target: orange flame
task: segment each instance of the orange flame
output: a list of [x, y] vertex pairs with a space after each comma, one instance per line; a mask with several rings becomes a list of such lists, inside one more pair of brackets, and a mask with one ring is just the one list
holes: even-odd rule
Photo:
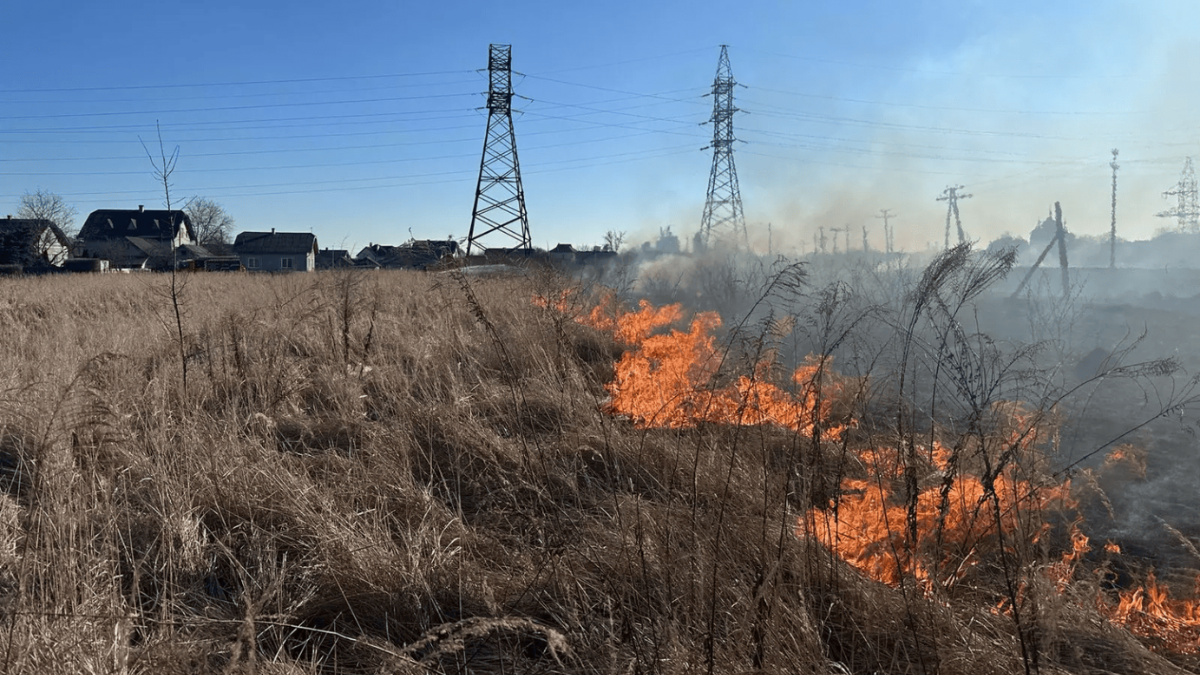
[[[1035, 543], [1048, 529], [1034, 526], [1040, 512], [1056, 503], [1071, 507], [1069, 481], [1041, 488], [1019, 478], [1011, 466], [996, 476], [990, 493], [981, 479], [953, 465], [961, 448], [950, 448], [936, 442], [902, 459], [899, 449], [888, 446], [855, 450], [868, 478], [846, 478], [827, 509], [811, 509], [797, 521], [796, 536], [811, 536], [869, 577], [895, 587], [908, 575], [930, 592], [936, 585], [949, 589], [989, 552], [1018, 536]], [[767, 381], [774, 362], [769, 357], [754, 366], [753, 375], [742, 375], [725, 385], [717, 385], [723, 360], [712, 334], [722, 323], [714, 312], [696, 314], [686, 331], [655, 332], [683, 320], [683, 309], [677, 304], [657, 308], [643, 300], [636, 312], [624, 312], [611, 295], [575, 321], [610, 333], [630, 347], [616, 365], [616, 376], [606, 387], [610, 395], [605, 412], [629, 417], [640, 427], [688, 428], [704, 422], [749, 425], [776, 425], [809, 435], [818, 431], [838, 439], [845, 428], [830, 422], [832, 401], [840, 395], [845, 383], [829, 369], [831, 357], [810, 356], [792, 375], [795, 393]], [[1097, 600], [1099, 612], [1136, 635], [1159, 641], [1164, 648], [1179, 653], [1200, 654], [1200, 601], [1174, 599], [1151, 572], [1144, 585], [1119, 593], [1115, 604], [1101, 596]], [[1092, 545], [1077, 523], [1071, 524], [1071, 548], [1044, 570], [1059, 592], [1065, 592]], [[1008, 426], [997, 434], [1011, 449], [1030, 450], [1038, 439], [1039, 427], [1017, 403], [998, 406]], [[909, 508], [893, 495], [893, 488], [914, 459], [938, 480], [918, 491], [915, 503], [915, 529], [909, 521]], [[1144, 477], [1146, 459], [1132, 446], [1119, 446], [1105, 459], [1104, 468], [1125, 464]], [[535, 295], [534, 304], [573, 313], [570, 291], [555, 300]], [[995, 614], [1012, 612], [1007, 597], [991, 609]], [[1109, 541], [1103, 548], [1110, 556], [1122, 553], [1119, 545]], [[1028, 588], [1022, 581], [1016, 596], [1019, 604]], [[1200, 598], [1200, 577], [1196, 578], [1195, 597]]]
[[1113, 449], [1106, 457], [1101, 469], [1103, 471], [1113, 469], [1122, 464], [1135, 475], [1140, 478], [1146, 478], [1147, 465], [1144, 451], [1131, 444], [1123, 444]]
[[[1200, 602], [1195, 599], [1183, 600], [1172, 599], [1169, 589], [1158, 584], [1155, 574], [1150, 572], [1144, 585], [1120, 593], [1116, 605], [1102, 604], [1101, 610], [1113, 621], [1122, 625], [1135, 635], [1160, 641], [1164, 648], [1177, 653], [1200, 654]], [[1196, 595], [1200, 597], [1200, 578], [1196, 578]]]
[[830, 358], [809, 357], [791, 376], [798, 390], [794, 393], [766, 380], [774, 364], [769, 356], [754, 366], [753, 375], [741, 375], [728, 385], [716, 384], [724, 360], [712, 333], [722, 325], [718, 314], [704, 311], [693, 318], [687, 331], [675, 330], [660, 334], [654, 332], [683, 319], [682, 307], [676, 304], [656, 308], [643, 299], [637, 312], [621, 312], [609, 298], [577, 321], [611, 333], [620, 341], [630, 346], [617, 364], [615, 377], [606, 387], [611, 398], [605, 407], [607, 413], [627, 416], [641, 427], [689, 428], [704, 422], [746, 425], [775, 425], [810, 435], [819, 428], [827, 437], [838, 438], [843, 427], [828, 423], [834, 399], [841, 393], [844, 384], [829, 370]]
[[[842, 482], [840, 499], [831, 502], [828, 510], [811, 509], [798, 524], [797, 536], [809, 534], [872, 579], [897, 587], [905, 574], [925, 582], [950, 587], [964, 576], [987, 549], [998, 546], [1000, 534], [1011, 536], [1022, 530], [1021, 514], [1026, 511], [1043, 510], [1053, 502], [1067, 499], [1069, 483], [1037, 489], [1006, 471], [994, 480], [995, 502], [989, 497], [983, 482], [976, 476], [962, 475], [952, 478], [943, 507], [942, 484], [921, 489], [916, 502], [916, 540], [912, 538], [907, 506], [893, 501], [886, 475], [877, 474], [868, 479], [847, 479]], [[1033, 542], [1042, 532], [1036, 531], [1028, 536]], [[996, 516], [995, 501], [1000, 504], [1000, 516]], [[933, 569], [941, 570], [937, 578], [933, 579]]]

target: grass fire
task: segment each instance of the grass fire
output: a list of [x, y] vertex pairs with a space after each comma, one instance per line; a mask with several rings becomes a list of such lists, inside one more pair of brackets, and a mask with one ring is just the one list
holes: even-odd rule
[[711, 294], [586, 285], [548, 270], [509, 275], [344, 271], [301, 276], [185, 275], [179, 324], [156, 276], [5, 278], [0, 286], [0, 519], [0, 599], [4, 663], [11, 672], [527, 673], [1200, 673], [1200, 558], [1190, 535], [1165, 523], [1179, 555], [1150, 557], [1104, 524], [1125, 504], [1113, 488], [1135, 483], [1156, 465], [1136, 434], [1080, 436], [1091, 403], [1142, 390], [1148, 420], [1175, 419], [1196, 401], [1173, 361], [1116, 354], [1095, 378], [1066, 379], [1046, 344], [1007, 343], [984, 332], [980, 315], [1006, 316], [986, 291], [1013, 261], [961, 247], [948, 250], [923, 270], [889, 270], [851, 285], [797, 265], [763, 263], [714, 308]]

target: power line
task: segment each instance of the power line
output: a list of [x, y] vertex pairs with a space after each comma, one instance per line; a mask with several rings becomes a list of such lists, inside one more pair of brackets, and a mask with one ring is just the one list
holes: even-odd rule
[[999, 114], [1061, 116], [1122, 116], [1150, 114], [1151, 111], [1045, 111], [975, 108], [891, 102], [798, 92], [774, 88], [755, 86], [753, 90], [777, 93], [805, 98], [875, 105], [887, 107], [900, 107], [924, 110], [935, 110], [942, 111]]
[[[635, 151], [531, 163], [534, 169], [525, 171], [526, 174], [536, 174], [584, 169], [664, 157], [694, 152], [694, 146], [689, 144], [652, 151]], [[292, 181], [276, 183], [198, 187], [181, 186], [180, 191], [186, 193], [209, 194], [247, 188], [286, 187], [313, 185], [332, 185], [361, 182], [391, 180], [404, 180], [446, 176], [468, 177], [474, 175], [472, 171], [458, 170], [363, 178], [308, 181]], [[64, 197], [81, 197], [101, 195], [131, 194], [144, 194], [149, 190], [124, 191], [109, 191], [58, 193]], [[284, 194], [302, 194], [310, 190], [279, 191], [229, 195], [234, 197], [253, 196], [266, 196]], [[453, 180], [363, 187], [346, 189], [373, 189], [377, 187], [391, 187], [430, 184], [459, 181]], [[19, 199], [20, 195], [0, 195], [0, 199]], [[312, 190], [324, 192], [336, 192], [337, 187], [326, 190]]]
[[[464, 84], [472, 84], [476, 80], [454, 80], [445, 82], [403, 84], [380, 86], [281, 92], [228, 93], [205, 95], [170, 95], [172, 101], [190, 100], [233, 99], [247, 99], [280, 96], [308, 96], [339, 93], [376, 91], [457, 85]], [[5, 100], [0, 103], [11, 105], [51, 105], [97, 103], [127, 103], [146, 102], [147, 98], [113, 98], [69, 99]]]
[[48, 114], [0, 117], [0, 120], [23, 120], [30, 119], [100, 117], [130, 115], [161, 115], [183, 113], [235, 111], [240, 110], [267, 109], [332, 105], [358, 105], [370, 103], [380, 103], [474, 96], [474, 91], [465, 93], [439, 94], [405, 97], [394, 97], [318, 102], [282, 103], [202, 108], [189, 108], [154, 111], [124, 111]]
[[183, 83], [144, 85], [123, 85], [100, 87], [46, 88], [8, 89], [0, 90], [0, 94], [19, 93], [43, 93], [66, 92], [139, 90], [219, 87], [242, 86], [256, 86], [272, 84], [290, 84], [316, 82], [383, 79], [471, 73], [476, 72], [472, 70], [447, 70], [413, 73], [337, 76], [314, 78], [300, 78], [267, 80], [202, 83]]
[[1132, 79], [1135, 75], [1092, 75], [1070, 74], [1041, 74], [1019, 73], [1014, 74], [944, 71], [909, 68], [891, 65], [858, 63], [818, 57], [791, 55], [745, 47], [738, 47], [744, 51], [776, 57], [825, 64], [895, 72], [902, 72], [925, 75], [934, 75], [972, 78], [1023, 79]]
[[[283, 125], [274, 123], [281, 122], [315, 120], [338, 120], [387, 117], [406, 115], [425, 114], [436, 115], [435, 117], [419, 118], [411, 121], [423, 121], [449, 119], [455, 117], [476, 117], [476, 113], [462, 114], [474, 109], [460, 107], [447, 109], [433, 109], [414, 111], [401, 111], [374, 113], [357, 113], [341, 115], [326, 115], [211, 121], [195, 121], [184, 123], [161, 123], [161, 128], [179, 131], [193, 131], [192, 127], [196, 125], [214, 126], [232, 124], [263, 123], [273, 123], [267, 126], [245, 127], [231, 127], [232, 129], [275, 128], [290, 126], [328, 126], [335, 123]], [[95, 125], [83, 127], [0, 129], [0, 134], [26, 134], [95, 133], [103, 131], [155, 131], [156, 124], [123, 124], [121, 125]], [[336, 123], [345, 125], [360, 124], [380, 124], [397, 122], [402, 120], [381, 120], [375, 121], [341, 122]], [[444, 113], [459, 113], [459, 115], [448, 115]]]

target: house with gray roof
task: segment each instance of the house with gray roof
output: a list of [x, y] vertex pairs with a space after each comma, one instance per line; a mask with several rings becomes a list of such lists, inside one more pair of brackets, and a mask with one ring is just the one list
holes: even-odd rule
[[43, 219], [15, 219], [10, 216], [0, 221], [0, 265], [16, 267], [23, 269], [41, 267], [61, 267], [69, 256], [69, 241], [61, 229], [51, 221]]
[[249, 271], [289, 272], [294, 271], [313, 271], [316, 266], [316, 258], [319, 251], [316, 236], [311, 233], [276, 232], [274, 228], [269, 232], [243, 232], [238, 234], [233, 245], [234, 251], [241, 261], [242, 266]]
[[181, 210], [146, 210], [142, 205], [135, 210], [108, 209], [93, 211], [84, 222], [78, 237], [82, 257], [108, 259], [114, 268], [135, 269], [166, 269], [173, 264], [176, 247], [196, 244], [195, 231], [188, 214]]

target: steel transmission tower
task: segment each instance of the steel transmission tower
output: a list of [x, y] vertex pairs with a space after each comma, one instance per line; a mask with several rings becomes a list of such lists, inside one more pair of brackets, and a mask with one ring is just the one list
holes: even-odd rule
[[506, 246], [492, 246], [509, 250], [531, 248], [532, 244], [519, 168], [511, 105], [513, 94], [511, 83], [511, 45], [491, 44], [489, 48], [489, 88], [487, 102], [488, 115], [487, 128], [466, 251], [469, 256], [477, 246], [481, 253], [486, 247], [479, 241], [491, 235], [504, 235], [491, 237], [505, 241]]
[[1157, 217], [1172, 217], [1177, 219], [1179, 232], [1195, 232], [1200, 231], [1200, 203], [1198, 197], [1197, 181], [1194, 171], [1192, 157], [1187, 157], [1179, 182], [1174, 189], [1163, 193], [1164, 199], [1174, 196], [1178, 198], [1178, 203], [1176, 209], [1157, 213]]
[[964, 189], [964, 186], [949, 186], [944, 190], [942, 195], [935, 200], [940, 201], [948, 201], [948, 207], [945, 232], [945, 248], [949, 250], [950, 234], [950, 225], [951, 215], [954, 219], [957, 227], [958, 242], [961, 244], [965, 242], [965, 234], [961, 224], [961, 220], [959, 215], [958, 200], [973, 197], [969, 194], [959, 194], [958, 191]]
[[709, 122], [713, 123], [713, 139], [710, 146], [713, 150], [713, 158], [701, 228], [702, 238], [706, 247], [711, 247], [724, 239], [735, 247], [742, 246], [748, 247], [748, 237], [733, 154], [733, 145], [736, 141], [733, 129], [733, 116], [738, 109], [734, 106], [733, 91], [736, 84], [732, 74], [726, 45], [722, 45], [718, 66], [712, 89], [713, 103], [713, 112]]

